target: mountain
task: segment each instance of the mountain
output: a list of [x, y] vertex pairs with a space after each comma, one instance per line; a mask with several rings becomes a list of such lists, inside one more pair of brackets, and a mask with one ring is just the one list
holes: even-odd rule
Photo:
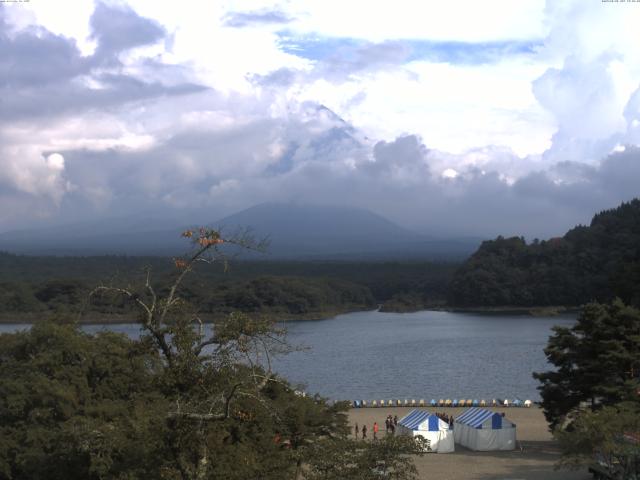
[[0, 250], [21, 254], [36, 255], [67, 255], [72, 256], [114, 254], [149, 255], [171, 255], [184, 248], [184, 241], [180, 238], [181, 224], [173, 220], [138, 215], [119, 218], [107, 218], [57, 226], [12, 231], [0, 234]]
[[321, 206], [267, 203], [252, 207], [216, 222], [215, 226], [227, 230], [249, 225], [256, 237], [268, 236], [270, 242], [269, 255], [278, 258], [301, 258], [312, 259], [316, 258], [347, 259], [435, 258], [463, 258], [471, 253], [480, 242], [476, 239], [462, 239], [442, 240], [421, 235], [399, 226], [385, 218], [368, 210], [341, 206]]
[[456, 306], [576, 306], [595, 300], [607, 302], [617, 296], [629, 304], [640, 305], [640, 199], [635, 199], [616, 208], [595, 215], [589, 226], [578, 226], [570, 230], [563, 237], [527, 244], [522, 237], [507, 238], [499, 237], [495, 240], [484, 242], [456, 273], [450, 285], [449, 303]]
[[[360, 259], [364, 260], [424, 258], [435, 259], [465, 258], [480, 244], [480, 239], [440, 239], [424, 236], [401, 227], [379, 215], [367, 210], [340, 206], [320, 206], [268, 203], [255, 206], [212, 223], [226, 234], [232, 234], [239, 229], [249, 228], [256, 238], [269, 237], [270, 243], [267, 255], [261, 258], [280, 259]], [[189, 247], [179, 235], [187, 226], [158, 219], [128, 217], [119, 219], [110, 219], [42, 229], [17, 231], [0, 234], [0, 249], [14, 253], [65, 255], [126, 254], [131, 255], [178, 255]]]

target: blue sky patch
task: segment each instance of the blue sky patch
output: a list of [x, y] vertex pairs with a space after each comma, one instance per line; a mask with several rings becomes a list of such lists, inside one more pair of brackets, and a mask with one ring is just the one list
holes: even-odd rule
[[377, 44], [359, 39], [344, 37], [325, 37], [309, 35], [298, 36], [284, 30], [278, 33], [280, 47], [284, 52], [315, 61], [338, 60], [349, 60], [360, 55], [365, 50], [372, 51], [372, 47], [383, 45], [393, 45], [406, 47], [398, 50], [397, 63], [405, 63], [422, 60], [455, 64], [479, 64], [494, 63], [503, 58], [508, 57], [535, 54], [543, 45], [542, 40], [480, 42], [476, 43], [468, 42], [420, 40], [393, 40]]

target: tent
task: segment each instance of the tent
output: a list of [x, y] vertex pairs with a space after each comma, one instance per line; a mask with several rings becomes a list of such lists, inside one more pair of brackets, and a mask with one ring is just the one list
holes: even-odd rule
[[398, 425], [397, 430], [398, 434], [410, 436], [421, 436], [430, 443], [427, 451], [442, 453], [454, 452], [454, 438], [453, 433], [448, 424], [434, 414], [421, 410], [414, 409], [407, 415], [398, 421]]
[[505, 418], [499, 413], [480, 408], [471, 408], [454, 420], [454, 434], [455, 442], [472, 450], [478, 451], [511, 450], [515, 449], [516, 439], [516, 425]]

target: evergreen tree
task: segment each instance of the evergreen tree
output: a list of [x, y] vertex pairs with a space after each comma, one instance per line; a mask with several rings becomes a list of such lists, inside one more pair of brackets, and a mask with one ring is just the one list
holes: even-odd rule
[[555, 327], [545, 352], [550, 363], [557, 368], [552, 371], [533, 374], [541, 383], [540, 389], [545, 416], [553, 428], [561, 424], [571, 412], [586, 404], [592, 410], [604, 405], [611, 405], [627, 400], [638, 400], [638, 395], [640, 368], [640, 310], [625, 305], [618, 299], [611, 304], [605, 305], [595, 303], [587, 305], [580, 314], [575, 325], [571, 327]]

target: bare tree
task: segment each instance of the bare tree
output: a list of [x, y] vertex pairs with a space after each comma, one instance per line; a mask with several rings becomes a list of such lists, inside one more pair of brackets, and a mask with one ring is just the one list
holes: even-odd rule
[[[278, 329], [270, 319], [249, 317], [241, 313], [233, 313], [223, 320], [216, 321], [208, 332], [203, 320], [197, 312], [189, 311], [188, 303], [181, 295], [181, 287], [186, 278], [200, 264], [222, 263], [226, 271], [230, 254], [226, 249], [265, 251], [266, 241], [256, 242], [247, 230], [225, 238], [219, 230], [205, 228], [183, 231], [182, 236], [191, 241], [193, 248], [189, 254], [173, 259], [175, 270], [173, 281], [160, 293], [153, 286], [151, 269], [147, 267], [144, 284], [138, 288], [100, 285], [91, 291], [91, 297], [107, 293], [121, 295], [137, 306], [142, 327], [165, 360], [167, 373], [172, 383], [174, 408], [167, 413], [167, 421], [192, 425], [194, 431], [204, 440], [207, 424], [244, 413], [234, 408], [239, 399], [250, 398], [258, 405], [268, 406], [261, 394], [268, 383], [277, 381], [272, 368], [272, 355], [291, 351], [285, 339], [283, 329]], [[207, 442], [203, 440], [200, 444], [197, 465], [184, 461], [178, 447], [174, 453], [182, 465], [181, 471], [184, 478], [205, 478], [209, 461]]]

